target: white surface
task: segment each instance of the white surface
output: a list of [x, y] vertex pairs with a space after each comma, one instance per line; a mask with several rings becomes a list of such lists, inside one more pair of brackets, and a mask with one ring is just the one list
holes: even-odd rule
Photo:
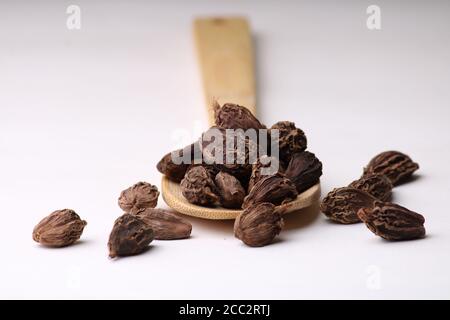
[[[450, 298], [450, 246], [448, 201], [450, 173], [449, 89], [450, 85], [450, 6], [448, 2], [417, 2], [369, 1], [308, 3], [296, 1], [167, 1], [130, 3], [126, 1], [77, 1], [44, 2], [0, 1], [0, 163], [1, 231], [0, 298], [7, 298], [434, 298]], [[339, 226], [312, 212], [287, 218], [287, 227], [276, 244], [258, 249], [247, 248], [232, 236], [232, 224], [192, 219], [194, 236], [186, 241], [153, 242], [151, 250], [140, 256], [114, 261], [108, 260], [106, 244], [114, 219], [122, 213], [115, 202], [121, 190], [142, 179], [159, 185], [160, 175], [155, 168], [156, 161], [178, 143], [174, 137], [187, 131], [189, 140], [207, 125], [189, 25], [194, 15], [219, 14], [246, 14], [251, 20], [256, 42], [260, 117], [267, 125], [279, 120], [293, 120], [308, 133], [309, 147], [324, 163], [323, 195], [335, 186], [343, 186], [360, 175], [362, 166], [375, 154], [386, 149], [398, 149], [407, 153], [421, 165], [420, 178], [395, 190], [395, 201], [425, 215], [428, 238], [419, 241], [388, 243], [376, 237], [363, 225]], [[66, 207], [75, 209], [88, 223], [80, 243], [65, 249], [44, 249], [30, 239], [33, 226], [51, 211]], [[366, 27], [366, 7], [374, 2], [382, 9], [382, 31], [369, 31]], [[65, 10], [69, 4], [78, 4], [82, 11], [82, 30], [67, 31]]]

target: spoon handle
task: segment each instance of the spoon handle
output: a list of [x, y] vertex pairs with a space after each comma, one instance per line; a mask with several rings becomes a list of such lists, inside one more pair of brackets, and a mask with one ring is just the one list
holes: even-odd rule
[[254, 73], [254, 58], [249, 24], [245, 18], [201, 18], [194, 21], [194, 33], [202, 78], [209, 123], [212, 125], [214, 121], [213, 101], [216, 100], [221, 105], [228, 102], [239, 104], [249, 109], [256, 116], [255, 82]]

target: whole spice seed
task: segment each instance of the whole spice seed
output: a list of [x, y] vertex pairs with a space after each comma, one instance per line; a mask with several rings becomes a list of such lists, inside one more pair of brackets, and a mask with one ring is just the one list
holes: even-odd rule
[[146, 182], [139, 182], [131, 187], [121, 192], [118, 202], [119, 206], [127, 213], [135, 213], [143, 209], [148, 208], [152, 208], [156, 207], [159, 194], [158, 188]]
[[40, 221], [33, 231], [33, 240], [43, 245], [53, 247], [62, 247], [70, 245], [77, 241], [80, 238], [84, 228], [87, 224], [87, 222], [83, 220], [72, 210], [68, 209], [55, 211]]
[[279, 134], [279, 157], [283, 164], [287, 166], [291, 158], [292, 154], [304, 151], [307, 146], [307, 139], [304, 132], [300, 129], [295, 126], [295, 123], [287, 121], [281, 121], [274, 124], [270, 129], [271, 131], [278, 130]]
[[[166, 176], [170, 180], [179, 183], [183, 178], [190, 165], [196, 162], [201, 162], [201, 153], [200, 148], [197, 141], [194, 144], [189, 145], [184, 148], [167, 154], [158, 162], [157, 166], [157, 170]], [[179, 164], [175, 164], [173, 157], [174, 155], [184, 160]], [[182, 158], [186, 156], [186, 159]]]
[[245, 130], [250, 129], [262, 129], [266, 127], [258, 121], [259, 120], [246, 108], [237, 104], [227, 103], [220, 107], [216, 101], [214, 106], [215, 114], [215, 122], [216, 126], [221, 127], [227, 129], [241, 129]]
[[154, 234], [152, 228], [139, 217], [138, 216], [126, 213], [117, 219], [115, 222], [108, 241], [109, 255], [112, 259], [119, 256], [127, 256], [139, 254], [146, 250], [148, 246], [154, 238]]
[[295, 185], [297, 189], [298, 193], [300, 193], [308, 189], [319, 182], [319, 179], [322, 174], [322, 163], [316, 157], [313, 153], [307, 151], [303, 151], [305, 152], [296, 153], [292, 155], [291, 159], [287, 168], [285, 172], [286, 177], [290, 179]]
[[252, 164], [252, 158], [257, 158], [258, 152], [258, 147], [257, 142], [247, 137], [241, 132], [235, 131], [233, 136], [228, 136], [226, 129], [217, 127], [212, 127], [205, 132], [204, 132], [200, 140], [200, 144], [204, 161], [208, 164], [215, 166], [220, 171], [224, 171], [234, 176], [240, 180], [243, 185], [247, 185], [251, 174]]
[[349, 224], [361, 222], [357, 214], [358, 210], [362, 208], [371, 208], [377, 199], [368, 193], [360, 190], [348, 187], [333, 189], [323, 200], [320, 206], [321, 211], [331, 220], [343, 224]]
[[220, 171], [215, 178], [215, 183], [217, 187], [220, 197], [221, 205], [226, 208], [240, 208], [246, 194], [244, 189], [238, 179], [231, 175], [225, 172]]
[[[249, 180], [248, 187], [248, 191], [250, 192], [254, 185], [263, 178], [268, 175], [271, 175], [277, 173], [277, 172], [282, 173], [284, 171], [280, 164], [278, 159], [274, 157], [264, 155], [258, 159], [257, 163], [253, 164], [252, 167], [252, 173]], [[263, 168], [270, 168], [272, 167], [275, 171], [273, 172], [269, 172], [269, 174], [262, 174], [262, 172], [261, 172]], [[279, 168], [276, 170], [274, 169]]]
[[364, 175], [375, 174], [382, 174], [386, 176], [391, 182], [394, 187], [409, 179], [415, 171], [419, 169], [419, 165], [411, 160], [411, 158], [405, 154], [397, 151], [386, 151], [375, 156], [364, 169]]
[[296, 199], [298, 193], [294, 184], [290, 180], [280, 173], [276, 173], [276, 174], [262, 178], [259, 182], [256, 183], [249, 193], [245, 198], [242, 206], [244, 209], [256, 204], [267, 202], [277, 205], [283, 204]]
[[378, 201], [375, 203], [373, 208], [363, 208], [358, 211], [358, 215], [360, 218], [373, 233], [387, 240], [410, 240], [424, 237], [426, 232], [424, 226], [425, 220], [423, 216], [396, 204]]
[[185, 176], [181, 182], [180, 186], [182, 191], [183, 196], [191, 203], [206, 206], [212, 206], [216, 205], [219, 201], [218, 190], [207, 169], [202, 166], [193, 166], [186, 172]]
[[243, 211], [237, 218], [235, 221], [234, 228], [235, 237], [241, 240], [247, 245], [253, 247], [261, 247], [270, 244], [273, 240], [281, 231], [283, 224], [283, 220], [280, 213], [276, 209], [274, 205], [270, 203], [262, 203], [250, 206]]
[[387, 201], [390, 199], [393, 186], [389, 179], [385, 176], [380, 174], [370, 174], [360, 178], [360, 179], [356, 180], [349, 184], [349, 188], [350, 187], [364, 191], [370, 194], [376, 198], [383, 201]]
[[154, 239], [161, 240], [169, 240], [189, 238], [192, 230], [192, 226], [187, 220], [182, 218], [171, 212], [162, 209], [158, 209], [148, 208], [137, 213], [137, 216], [143, 220], [153, 231], [154, 235]]

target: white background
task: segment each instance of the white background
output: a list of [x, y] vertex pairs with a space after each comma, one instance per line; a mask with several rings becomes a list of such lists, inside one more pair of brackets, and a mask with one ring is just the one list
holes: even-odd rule
[[[448, 210], [450, 170], [450, 111], [450, 2], [350, 1], [331, 2], [269, 1], [80, 1], [4, 1], [0, 1], [0, 197], [1, 201], [0, 266], [0, 298], [287, 298], [450, 298], [450, 214]], [[395, 201], [426, 216], [427, 238], [419, 241], [388, 243], [375, 236], [362, 224], [345, 226], [330, 223], [313, 208], [286, 218], [286, 229], [275, 244], [257, 249], [247, 247], [233, 237], [232, 223], [192, 219], [193, 233], [190, 240], [163, 242], [154, 240], [149, 251], [139, 256], [112, 261], [107, 258], [107, 241], [113, 222], [121, 213], [116, 200], [121, 190], [140, 180], [159, 185], [160, 176], [155, 167], [160, 157], [177, 145], [175, 136], [188, 132], [188, 141], [207, 125], [191, 32], [191, 21], [196, 15], [235, 14], [248, 16], [254, 29], [257, 68], [259, 117], [268, 125], [280, 120], [292, 120], [307, 133], [310, 149], [322, 160], [324, 167], [322, 182], [323, 194], [358, 177], [367, 161], [381, 150], [396, 149], [407, 153], [421, 165], [417, 180], [395, 189]], [[80, 243], [64, 249], [46, 249], [31, 241], [31, 231], [39, 220], [55, 209], [74, 208], [88, 223]], [[371, 4], [380, 5], [382, 15], [382, 30], [372, 32], [366, 28], [366, 7]], [[71, 3], [81, 6], [81, 30], [70, 31], [66, 27], [66, 9]]]

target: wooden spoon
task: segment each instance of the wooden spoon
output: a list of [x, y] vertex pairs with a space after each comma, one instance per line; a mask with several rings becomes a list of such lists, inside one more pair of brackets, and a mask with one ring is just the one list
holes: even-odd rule
[[[206, 18], [194, 20], [194, 32], [203, 82], [206, 104], [208, 112], [209, 122], [212, 126], [214, 122], [213, 100], [217, 100], [220, 105], [227, 102], [237, 103], [246, 107], [254, 114], [256, 114], [255, 86], [253, 52], [249, 25], [245, 18]], [[183, 196], [179, 184], [171, 181], [163, 176], [161, 185], [163, 198], [168, 206], [179, 212], [184, 214], [207, 219], [235, 219], [241, 210], [226, 209], [221, 207], [209, 208], [191, 204]], [[320, 196], [320, 182], [298, 196], [296, 200], [280, 206], [284, 212], [297, 211], [302, 208], [307, 207], [317, 202]]]

